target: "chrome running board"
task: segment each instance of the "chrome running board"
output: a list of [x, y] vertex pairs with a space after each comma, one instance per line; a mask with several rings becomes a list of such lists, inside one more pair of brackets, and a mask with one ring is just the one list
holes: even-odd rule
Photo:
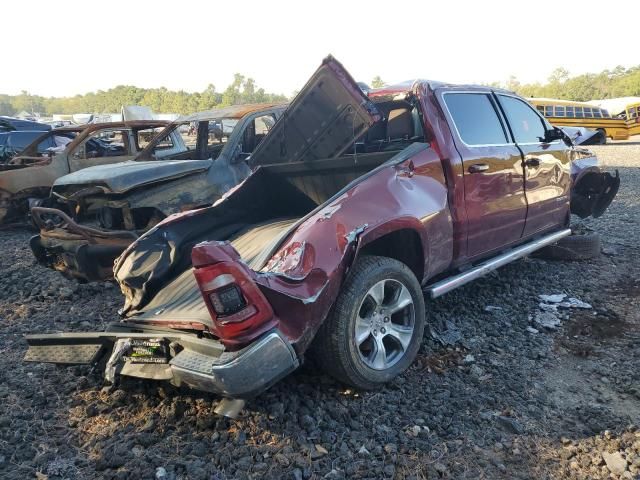
[[571, 229], [566, 229], [545, 236], [533, 241], [508, 251], [481, 263], [459, 274], [447, 278], [425, 287], [424, 291], [429, 293], [431, 298], [437, 298], [469, 282], [487, 274], [511, 262], [527, 255], [541, 248], [555, 243], [561, 239], [571, 234]]

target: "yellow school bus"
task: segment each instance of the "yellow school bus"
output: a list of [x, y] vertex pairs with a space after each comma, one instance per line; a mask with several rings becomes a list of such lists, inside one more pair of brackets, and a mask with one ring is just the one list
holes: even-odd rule
[[603, 131], [605, 136], [614, 140], [626, 140], [629, 136], [629, 132], [624, 119], [620, 118], [613, 118], [607, 110], [587, 103], [555, 99], [539, 98], [530, 98], [529, 101], [542, 115], [546, 117], [551, 124], [557, 126], [562, 126], [583, 127]]
[[629, 136], [640, 135], [640, 102], [627, 105], [625, 109], [624, 116], [628, 130]]

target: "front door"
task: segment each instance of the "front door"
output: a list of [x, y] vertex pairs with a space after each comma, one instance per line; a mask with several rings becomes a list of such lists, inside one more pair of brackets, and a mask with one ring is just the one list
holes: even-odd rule
[[522, 153], [525, 176], [525, 193], [528, 206], [526, 222], [523, 236], [527, 237], [565, 223], [569, 213], [570, 195], [570, 163], [569, 150], [566, 144], [560, 140], [549, 142], [544, 141], [546, 130], [552, 127], [527, 103], [519, 98], [504, 94], [498, 94], [497, 96], [508, 121], [513, 136]]
[[509, 133], [493, 95], [485, 90], [467, 90], [461, 91], [449, 90], [442, 95], [453, 129], [456, 148], [463, 160], [463, 168], [466, 212], [468, 221], [467, 252], [469, 257], [475, 257], [518, 241], [521, 237], [526, 217], [526, 201], [524, 193], [522, 160], [520, 151], [510, 139]]

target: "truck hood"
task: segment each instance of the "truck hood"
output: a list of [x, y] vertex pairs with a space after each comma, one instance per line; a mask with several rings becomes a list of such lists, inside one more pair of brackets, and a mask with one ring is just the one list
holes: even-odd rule
[[381, 115], [375, 106], [364, 93], [344, 67], [333, 56], [328, 56], [296, 96], [280, 118], [248, 159], [250, 167], [280, 163], [307, 162], [319, 159], [328, 159], [338, 157], [369, 129], [373, 124], [381, 119]]
[[63, 176], [56, 180], [53, 186], [53, 190], [60, 194], [68, 186], [89, 185], [97, 185], [107, 189], [111, 193], [122, 193], [142, 185], [175, 178], [203, 171], [209, 168], [213, 162], [210, 158], [205, 160], [166, 160], [141, 162], [132, 160], [120, 163], [91, 167]]

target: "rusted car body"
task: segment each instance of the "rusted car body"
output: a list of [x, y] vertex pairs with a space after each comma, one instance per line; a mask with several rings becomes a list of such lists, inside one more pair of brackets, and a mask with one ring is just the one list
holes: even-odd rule
[[[26, 214], [29, 206], [49, 197], [51, 188], [57, 178], [93, 166], [122, 162], [135, 158], [142, 150], [141, 142], [150, 135], [155, 136], [154, 129], [163, 128], [169, 123], [165, 121], [136, 121], [134, 122], [117, 122], [57, 128], [47, 132], [35, 140], [18, 156], [13, 158], [6, 164], [0, 165], [0, 222]], [[42, 144], [47, 147], [43, 153]]]
[[[329, 56], [298, 95], [307, 101], [294, 103], [248, 160], [254, 172], [213, 206], [168, 217], [130, 245], [118, 260], [114, 272], [126, 299], [120, 319], [105, 332], [29, 335], [26, 360], [65, 363], [92, 363], [107, 355], [106, 379], [115, 382], [117, 374], [164, 380], [241, 400], [258, 393], [296, 368], [311, 353], [323, 369], [341, 381], [362, 388], [375, 388], [408, 368], [420, 345], [425, 322], [423, 291], [435, 298], [505, 264], [569, 235], [572, 180], [582, 176], [570, 166], [578, 152], [526, 102], [510, 92], [478, 86], [460, 86], [420, 80], [363, 93], [338, 61]], [[220, 408], [222, 413], [238, 410], [235, 405]], [[310, 110], [322, 121], [314, 123]]]
[[[280, 104], [249, 104], [216, 109], [183, 117], [168, 126], [132, 161], [116, 165], [108, 165], [86, 169], [60, 178], [52, 186], [52, 204], [48, 207], [35, 207], [31, 211], [34, 221], [40, 229], [40, 234], [31, 239], [31, 248], [40, 263], [58, 270], [66, 276], [82, 281], [105, 280], [113, 277], [113, 261], [133, 240], [169, 215], [191, 209], [210, 205], [250, 173], [245, 160], [266, 135], [286, 107]], [[172, 143], [167, 145], [167, 139], [178, 136], [185, 127], [191, 127], [195, 134], [178, 148]], [[161, 151], [163, 162], [157, 162]]]

